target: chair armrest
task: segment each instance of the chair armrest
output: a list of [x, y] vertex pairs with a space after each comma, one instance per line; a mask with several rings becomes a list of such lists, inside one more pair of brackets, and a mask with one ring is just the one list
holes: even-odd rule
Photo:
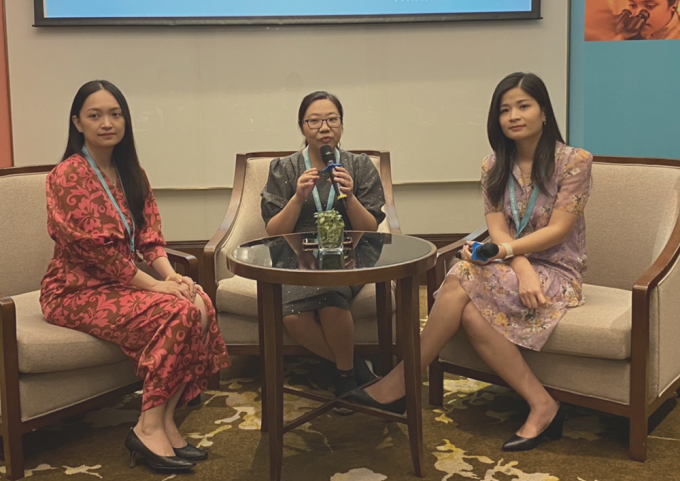
[[165, 248], [165, 251], [168, 256], [169, 261], [178, 265], [182, 266], [182, 270], [184, 275], [189, 277], [196, 282], [198, 281], [198, 261], [195, 256], [179, 251], [173, 249]]
[[482, 241], [488, 237], [488, 231], [486, 225], [480, 227], [465, 237], [455, 242], [438, 249], [437, 254], [437, 261], [435, 266], [427, 272], [427, 285], [428, 307], [428, 313], [434, 303], [434, 299], [433, 294], [439, 287], [444, 280], [446, 273], [446, 261], [454, 257], [468, 241]]
[[[676, 224], [670, 237], [660, 254], [654, 262], [635, 282], [632, 289], [631, 364], [631, 389], [635, 383], [639, 386], [645, 385], [644, 392], [638, 393], [639, 399], [635, 402], [642, 403], [648, 398], [649, 380], [649, 358], [651, 323], [650, 306], [652, 292], [658, 288], [660, 282], [677, 282], [677, 265], [680, 254], [680, 219]], [[633, 404], [633, 391], [631, 391], [631, 404]]]
[[16, 325], [16, 310], [14, 302], [10, 297], [6, 297], [0, 292], [0, 404], [2, 408], [2, 418], [4, 423], [19, 423], [21, 418], [19, 383], [18, 351]]
[[226, 242], [229, 236], [235, 215], [230, 217], [229, 211], [222, 225], [205, 246], [203, 252], [203, 264], [200, 274], [199, 283], [216, 306], [216, 293], [217, 287], [215, 263], [215, 258], [218, 252]]

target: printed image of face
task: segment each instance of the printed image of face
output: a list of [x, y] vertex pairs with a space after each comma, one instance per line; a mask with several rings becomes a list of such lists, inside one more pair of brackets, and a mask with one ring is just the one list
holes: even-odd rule
[[319, 99], [310, 104], [304, 116], [302, 127], [302, 131], [311, 149], [319, 149], [324, 145], [328, 145], [335, 149], [339, 144], [343, 131], [342, 120], [339, 112], [333, 101], [326, 99]]
[[631, 11], [633, 16], [638, 16], [643, 9], [649, 13], [649, 17], [640, 34], [646, 38], [653, 37], [655, 33], [665, 27], [670, 21], [677, 5], [677, 1], [673, 4], [669, 4], [669, 0], [630, 0], [626, 8]]
[[125, 132], [125, 120], [120, 105], [112, 94], [103, 89], [91, 94], [86, 100], [78, 116], [74, 116], [72, 120], [79, 132], [84, 135], [85, 145], [89, 149], [102, 149], [113, 148], [123, 139]]
[[501, 128], [505, 136], [516, 142], [531, 141], [540, 139], [543, 131], [543, 123], [547, 118], [537, 101], [520, 87], [516, 87], [508, 91], [502, 96], [501, 101], [499, 119]]

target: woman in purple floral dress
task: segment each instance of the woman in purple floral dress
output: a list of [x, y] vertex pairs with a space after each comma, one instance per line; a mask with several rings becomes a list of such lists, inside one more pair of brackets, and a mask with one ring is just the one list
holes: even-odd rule
[[[421, 366], [428, 366], [461, 325], [479, 355], [489, 366], [527, 401], [531, 409], [525, 424], [502, 447], [508, 451], [533, 449], [544, 435], [555, 440], [561, 437], [563, 416], [558, 404], [547, 392], [525, 362], [517, 346], [539, 351], [569, 307], [583, 304], [581, 285], [586, 270], [585, 227], [583, 212], [590, 192], [592, 156], [586, 151], [566, 146], [559, 131], [547, 90], [541, 80], [533, 74], [515, 73], [502, 80], [493, 95], [488, 121], [488, 136], [494, 153], [482, 161], [482, 181], [486, 221], [492, 241], [499, 245], [499, 253], [485, 264], [471, 259], [471, 244], [462, 250], [462, 261], [455, 264], [437, 293], [436, 300], [421, 336]], [[401, 364], [381, 381], [363, 390], [355, 390], [348, 396], [351, 400], [395, 412], [403, 412], [405, 408], [403, 368]]]

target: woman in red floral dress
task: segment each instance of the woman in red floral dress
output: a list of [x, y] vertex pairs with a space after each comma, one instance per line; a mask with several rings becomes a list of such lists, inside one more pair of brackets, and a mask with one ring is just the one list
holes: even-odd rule
[[[45, 318], [52, 324], [78, 330], [119, 345], [132, 360], [143, 383], [142, 412], [138, 423], [129, 433], [124, 443], [131, 453], [133, 467], [136, 453], [142, 455], [153, 468], [161, 470], [190, 469], [198, 460], [207, 458], [207, 453], [188, 444], [181, 435], [174, 421], [174, 412], [177, 405], [194, 398], [207, 387], [207, 378], [229, 364], [227, 351], [216, 322], [215, 311], [207, 295], [190, 278], [181, 276], [174, 271], [165, 254], [159, 213], [151, 188], [137, 158], [128, 104], [119, 89], [108, 81], [91, 81], [81, 87], [72, 103], [68, 144], [62, 160], [47, 177], [48, 232], [55, 242], [54, 255], [41, 286], [41, 305]], [[164, 281], [159, 281], [135, 267], [141, 257], [158, 272]]]

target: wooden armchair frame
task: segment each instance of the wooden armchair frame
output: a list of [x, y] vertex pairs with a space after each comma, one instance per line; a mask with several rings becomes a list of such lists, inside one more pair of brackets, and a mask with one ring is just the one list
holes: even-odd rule
[[[129, 385], [53, 412], [22, 422], [19, 383], [20, 378], [17, 339], [17, 324], [15, 304], [11, 297], [0, 294], [0, 437], [2, 438], [7, 476], [10, 481], [24, 477], [24, 461], [22, 440], [24, 434], [39, 428], [51, 425], [59, 421], [103, 405], [141, 388], [141, 382]], [[170, 249], [166, 249], [170, 261], [185, 275], [198, 280], [198, 262], [195, 256]], [[0, 169], [0, 176], [47, 172], [53, 169], [55, 165], [20, 167]]]
[[[632, 287], [631, 371], [629, 392], [631, 401], [627, 405], [552, 388], [546, 388], [556, 400], [628, 418], [630, 422], [629, 439], [629, 458], [641, 462], [646, 461], [649, 419], [668, 399], [673, 398], [680, 387], [680, 378], [655, 397], [650, 397], [649, 392], [650, 307], [651, 292], [677, 261], [680, 254], [680, 218], [678, 218], [669, 238], [657, 259], [641, 274]], [[429, 394], [430, 404], [438, 406], [443, 405], [443, 381], [445, 372], [467, 377], [498, 385], [507, 385], [498, 376], [437, 359], [429, 367]], [[436, 267], [428, 272], [428, 311], [434, 303], [433, 294], [443, 281], [446, 274], [445, 269], [446, 261], [451, 260], [462, 248], [467, 241], [483, 241], [489, 237], [485, 225], [457, 242], [439, 249]], [[627, 164], [640, 164], [656, 166], [670, 166], [677, 167], [678, 161], [666, 159], [649, 159], [622, 157], [594, 157], [596, 163]]]

